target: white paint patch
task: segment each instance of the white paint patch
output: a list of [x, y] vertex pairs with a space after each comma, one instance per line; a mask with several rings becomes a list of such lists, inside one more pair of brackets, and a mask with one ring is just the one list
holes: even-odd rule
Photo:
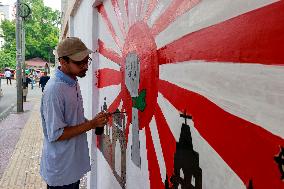
[[100, 54], [99, 55], [99, 69], [102, 69], [107, 68], [112, 69], [118, 71], [120, 71], [120, 66], [116, 63], [107, 58]]
[[121, 150], [119, 141], [117, 139], [116, 143], [115, 152], [115, 169], [118, 175], [121, 176]]
[[158, 20], [158, 19], [166, 10], [169, 5], [170, 5], [171, 1], [172, 0], [164, 0], [162, 1], [158, 1], [157, 5], [153, 12], [152, 13], [152, 14], [148, 20], [147, 23], [150, 28], [154, 25], [155, 21]]
[[184, 179], [184, 174], [182, 169], [180, 169], [180, 177]]
[[113, 127], [109, 127], [108, 134], [108, 135], [110, 139], [111, 142], [113, 138], [112, 134], [112, 131]]
[[105, 1], [104, 4], [105, 9], [109, 19], [114, 29], [115, 33], [116, 36], [118, 37], [120, 45], [123, 45], [124, 44], [124, 40], [125, 40], [118, 24], [118, 21], [116, 15], [114, 11], [114, 8], [111, 2], [111, 0], [107, 1]]
[[188, 34], [216, 24], [220, 23], [248, 12], [257, 9], [278, 1], [276, 0], [213, 0], [215, 1], [209, 0], [202, 0], [199, 4], [189, 11], [181, 16], [171, 24], [162, 32], [158, 35], [157, 35], [155, 39], [158, 49]]
[[139, 19], [139, 15], [140, 17], [139, 13], [138, 9], [139, 11], [139, 5], [141, 0], [137, 0], [135, 7], [135, 24]]
[[246, 189], [246, 187], [242, 181], [218, 154], [204, 139], [198, 132], [193, 125], [193, 121], [189, 121], [191, 131], [193, 146], [194, 150], [199, 153], [199, 163], [202, 170], [202, 187], [206, 189], [221, 189], [219, 188], [228, 189]]
[[117, 45], [112, 37], [112, 36], [105, 22], [100, 14], [98, 14], [98, 28], [99, 32], [98, 37], [101, 41], [103, 41], [105, 45], [108, 49], [112, 49], [113, 51], [117, 53], [121, 56], [122, 56], [122, 53], [120, 49]]
[[118, 2], [121, 14], [121, 16], [124, 24], [126, 35], [128, 32], [128, 28], [129, 30], [128, 25], [128, 19], [125, 7], [124, 1], [120, 0]]
[[137, 21], [137, 16], [138, 18], [137, 12], [138, 14], [137, 7], [140, 0], [131, 0], [133, 3], [133, 8], [132, 6], [133, 11], [132, 9], [133, 13], [133, 21], [132, 25], [136, 23]]
[[123, 101], [121, 100], [118, 108], [121, 112], [122, 111], [123, 103]]
[[166, 120], [173, 135], [176, 141], [179, 141], [180, 134], [183, 121], [182, 119], [176, 119], [180, 117], [180, 113], [161, 93], [158, 93], [158, 103]]
[[186, 89], [200, 94], [216, 104], [226, 111], [250, 122], [254, 123], [276, 135], [284, 138], [284, 129], [283, 125], [284, 121], [284, 67], [278, 66], [271, 66], [256, 64], [219, 63], [211, 63], [193, 61], [174, 64], [160, 65], [160, 79], [164, 80]]
[[115, 189], [121, 189], [121, 187], [120, 185], [113, 174], [112, 170], [102, 154], [101, 151], [97, 150], [97, 168], [98, 172], [96, 173], [97, 177], [97, 188], [104, 189], [110, 188]]
[[[102, 88], [99, 89], [99, 106], [98, 106], [99, 108], [103, 107], [105, 101], [108, 107], [112, 104], [115, 99], [119, 94], [121, 90], [121, 86], [120, 84], [118, 85], [114, 85]], [[106, 98], [106, 100], [103, 99]]]
[[142, 5], [144, 5], [141, 9], [141, 15], [140, 16], [141, 20], [143, 20], [146, 14], [146, 12], [148, 8], [149, 4], [149, 0], [144, 0], [144, 4]]
[[150, 123], [150, 127], [152, 139], [154, 144], [155, 152], [157, 156], [159, 166], [160, 170], [160, 174], [161, 174], [162, 181], [165, 181], [166, 179], [166, 168], [164, 159], [162, 149], [160, 142], [160, 139], [159, 134], [157, 128], [156, 122], [155, 121], [153, 117]]
[[107, 135], [108, 135], [107, 131], [108, 130], [104, 129], [104, 134]]
[[129, 20], [129, 28], [135, 23], [136, 19], [135, 14], [136, 16], [136, 6], [137, 0], [130, 0], [129, 2], [128, 0], [128, 4]]
[[150, 189], [149, 177], [148, 164], [147, 155], [146, 140], [145, 129], [139, 131], [140, 146], [141, 164], [141, 169], [140, 169], [134, 164], [133, 163], [131, 159], [131, 154], [132, 134], [132, 125], [130, 124], [128, 139], [127, 149], [126, 154], [127, 152], [126, 175], [126, 188], [131, 189]]

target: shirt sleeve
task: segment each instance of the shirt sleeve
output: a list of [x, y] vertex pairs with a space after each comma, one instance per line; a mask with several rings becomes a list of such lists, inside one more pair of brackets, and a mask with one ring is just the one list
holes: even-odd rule
[[49, 142], [52, 142], [57, 140], [63, 133], [64, 129], [67, 125], [65, 121], [64, 114], [64, 101], [63, 97], [58, 94], [54, 92], [50, 93], [48, 97], [44, 99], [43, 104], [43, 115], [46, 125], [47, 137]]

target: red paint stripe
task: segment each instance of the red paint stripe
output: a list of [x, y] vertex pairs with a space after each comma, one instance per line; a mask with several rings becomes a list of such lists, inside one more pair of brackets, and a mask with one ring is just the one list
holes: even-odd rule
[[116, 35], [116, 34], [111, 22], [110, 21], [108, 17], [105, 9], [103, 4], [99, 4], [101, 5], [97, 6], [98, 11], [101, 15], [107, 25], [110, 32], [115, 42], [118, 46], [121, 50], [122, 48], [122, 46], [117, 36]]
[[112, 103], [109, 107], [108, 110], [108, 112], [112, 112], [116, 111], [116, 110], [119, 106], [122, 99], [121, 91], [119, 94]]
[[160, 171], [156, 154], [150, 130], [150, 128], [145, 126], [146, 138], [147, 157], [148, 163], [149, 177], [150, 183], [150, 188], [153, 189], [164, 189], [165, 187], [163, 183], [165, 181], [162, 181]]
[[207, 141], [242, 180], [246, 185], [251, 178], [253, 180], [254, 188], [260, 189], [277, 188], [284, 188], [284, 184], [280, 179], [281, 174], [273, 157], [279, 153], [279, 145], [284, 146], [284, 142], [282, 138], [278, 137], [256, 125], [226, 112], [215, 104], [198, 94], [181, 88], [166, 81], [160, 80], [159, 83], [159, 90], [173, 105], [176, 109], [182, 112], [186, 109], [187, 113], [188, 114], [192, 115], [195, 127], [201, 135]]
[[99, 49], [99, 53], [101, 54], [105, 57], [118, 64], [119, 65], [121, 65], [122, 61], [122, 59], [119, 54], [118, 54], [114, 51], [110, 49], [109, 49], [105, 46], [104, 42], [99, 39], [98, 42]]
[[148, 22], [147, 21], [150, 17], [156, 6], [157, 6], [158, 0], [150, 0], [149, 3], [146, 13], [144, 17], [144, 22]]
[[124, 3], [127, 16], [127, 22], [129, 19], [129, 13], [128, 4], [128, 0], [124, 0]]
[[160, 107], [157, 105], [155, 109], [155, 115], [156, 123], [159, 134], [160, 141], [162, 149], [166, 167], [168, 177], [170, 177], [172, 174], [173, 176], [174, 168], [174, 157], [176, 150], [176, 141], [164, 117]]
[[283, 48], [284, 50], [284, 1], [281, 1], [237, 17], [219, 24], [207, 28], [187, 35], [176, 41], [158, 50], [160, 64], [172, 63], [193, 60], [204, 60], [212, 62], [217, 61], [225, 62], [256, 63], [271, 65], [276, 64], [283, 65], [284, 57]]
[[174, 21], [180, 16], [191, 9], [197, 4], [201, 1], [199, 0], [173, 0], [167, 9], [159, 18], [154, 24], [151, 30], [152, 35], [155, 36], [159, 34], [162, 31], [171, 23]]
[[114, 69], [105, 68], [103, 69], [99, 69], [98, 72], [98, 88], [102, 88], [107, 87], [113, 85], [117, 85], [121, 84], [122, 76], [120, 71], [112, 70]]
[[120, 10], [119, 3], [118, 5], [118, 0], [112, 0], [112, 4], [114, 8], [114, 12], [115, 11], [119, 26], [122, 33], [124, 37], [125, 39], [126, 37], [125, 25], [121, 15], [122, 15], [122, 14]]

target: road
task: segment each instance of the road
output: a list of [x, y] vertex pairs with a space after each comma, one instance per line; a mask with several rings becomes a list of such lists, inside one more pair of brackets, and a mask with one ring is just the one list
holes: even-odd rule
[[7, 79], [1, 79], [1, 87], [3, 92], [3, 96], [1, 97], [0, 98], [0, 115], [10, 107], [12, 106], [10, 105], [16, 104], [16, 98], [17, 100], [16, 93], [16, 81], [14, 80], [12, 80], [12, 85], [7, 85], [6, 80]]
[[[12, 110], [11, 107], [12, 105], [16, 105], [17, 101], [17, 95], [16, 80], [12, 80], [12, 85], [7, 85], [6, 81], [5, 79], [1, 79], [1, 87], [3, 92], [3, 96], [1, 97], [0, 98], [0, 120], [4, 118], [6, 115], [6, 113], [3, 115], [4, 112], [7, 112], [8, 114], [7, 110]], [[40, 98], [41, 94], [41, 90], [38, 86], [38, 82], [32, 91], [31, 88], [30, 84], [29, 86], [29, 90], [27, 99], [29, 102], [29, 98]], [[1, 116], [2, 114], [2, 118]]]

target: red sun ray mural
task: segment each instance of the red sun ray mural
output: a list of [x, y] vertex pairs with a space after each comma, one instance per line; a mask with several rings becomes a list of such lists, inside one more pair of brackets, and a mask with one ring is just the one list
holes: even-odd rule
[[183, 1], [177, 0], [173, 0], [167, 10], [165, 11], [155, 23], [151, 29], [151, 33], [154, 37], [155, 36], [165, 29], [170, 23], [174, 21], [180, 16], [184, 13], [188, 11], [196, 5], [200, 0], [181, 0]]
[[[277, 166], [272, 157], [279, 152], [279, 145], [284, 145], [284, 141], [280, 137], [273, 135], [260, 127], [237, 117], [226, 112], [202, 96], [178, 87], [165, 81], [159, 80], [159, 91], [181, 112], [186, 109], [188, 114], [192, 115], [194, 123], [194, 126], [209, 143], [240, 177], [247, 184], [253, 176], [254, 182], [256, 187], [264, 187], [268, 188], [272, 185], [280, 188], [283, 184], [281, 180], [279, 180], [280, 175], [277, 171]], [[259, 162], [267, 162], [260, 167]], [[178, 99], [187, 99], [188, 102], [182, 101]], [[174, 95], [171, 91], [177, 91]], [[260, 156], [256, 156], [255, 154], [263, 154]], [[246, 148], [245, 146], [250, 146], [250, 148]], [[264, 172], [261, 174], [257, 174], [260, 172]], [[231, 144], [228, 147], [227, 144]], [[257, 162], [255, 159], [257, 157]]]
[[[193, 60], [205, 60], [209, 62], [213, 62], [218, 61], [223, 62], [246, 63], [254, 63], [259, 64], [274, 65], [278, 64], [283, 65], [284, 53], [282, 52], [284, 48], [284, 35], [278, 35], [284, 33], [284, 28], [280, 23], [284, 23], [284, 2], [282, 1], [269, 6], [253, 11], [232, 19], [196, 32], [189, 34], [174, 42], [165, 46], [158, 50], [160, 64], [172, 63]], [[253, 38], [247, 36], [257, 36]], [[250, 26], [254, 24], [254, 28]], [[275, 27], [271, 27], [272, 24]]]
[[113, 85], [119, 85], [121, 82], [121, 75], [119, 71], [114, 70], [106, 68], [104, 69], [102, 69], [98, 70], [98, 77], [101, 79], [98, 82], [98, 88], [101, 88]]
[[99, 49], [99, 53], [107, 58], [120, 65], [122, 61], [122, 60], [119, 54], [118, 54], [114, 51], [104, 46], [106, 45], [99, 39], [98, 42]]
[[[104, 4], [98, 6], [98, 11], [102, 18], [101, 23], [107, 26], [108, 31], [111, 35], [108, 40], [103, 34], [99, 35], [99, 53], [119, 66], [119, 71], [110, 67], [99, 70], [99, 77], [98, 86], [100, 90], [115, 85], [120, 85], [120, 92], [108, 106], [107, 111], [120, 111], [124, 116], [124, 122], [118, 121], [109, 126], [114, 130], [120, 129], [123, 134], [116, 136], [122, 144], [122, 159], [133, 166], [136, 172], [140, 171], [149, 183], [150, 188], [158, 189], [196, 186], [196, 188], [218, 188], [218, 183], [226, 183], [222, 187], [228, 188], [232, 186], [242, 188], [249, 185], [254, 188], [264, 189], [271, 188], [284, 188], [281, 178], [281, 156], [274, 158], [279, 152], [279, 146], [284, 146], [283, 133], [272, 133], [269, 129], [225, 110], [220, 104], [213, 102], [213, 93], [207, 96], [182, 86], [189, 85], [186, 77], [181, 83], [171, 82], [161, 79], [162, 67], [170, 65], [197, 63], [231, 64], [235, 66], [257, 64], [273, 68], [281, 70], [283, 66], [284, 57], [282, 52], [284, 48], [284, 1], [252, 2], [248, 4], [241, 2], [227, 1], [239, 6], [239, 10], [234, 10], [232, 14], [221, 20], [222, 12], [212, 14], [218, 18], [205, 27], [186, 33], [187, 23], [181, 22], [190, 16], [201, 17], [204, 13], [196, 11], [212, 4], [220, 5], [221, 0], [215, 2], [194, 0], [190, 1], [174, 1], [138, 0], [130, 2], [126, 0], [119, 4], [119, 0], [111, 0], [110, 7], [116, 16], [117, 27], [112, 25], [107, 14]], [[131, 181], [127, 181], [128, 170], [126, 165], [122, 164], [122, 174], [119, 176], [114, 167], [113, 160], [107, 159], [117, 180], [122, 188], [131, 185]], [[181, 112], [192, 119], [192, 125], [182, 124], [168, 120], [179, 120]], [[166, 110], [157, 100], [160, 93], [169, 103], [170, 110]], [[271, 94], [263, 101], [278, 101], [284, 94]], [[171, 40], [168, 44], [162, 45], [161, 36], [167, 32]], [[221, 181], [217, 180], [219, 174], [225, 176], [229, 173], [232, 177], [232, 183], [227, 182], [220, 176]], [[110, 43], [119, 47], [122, 52], [120, 56], [114, 49], [106, 47]], [[155, 136], [149, 125], [154, 120], [158, 136]], [[188, 162], [179, 161], [183, 153], [189, 156]], [[184, 32], [175, 28], [179, 22], [185, 26]], [[211, 159], [220, 161], [218, 165], [212, 165], [210, 154], [215, 156]], [[118, 38], [117, 29], [123, 33], [123, 39]], [[145, 160], [149, 169], [143, 172], [143, 167]], [[174, 133], [173, 127], [178, 127], [181, 133]], [[145, 144], [146, 148], [143, 152], [143, 132], [145, 136]], [[264, 115], [259, 112], [251, 120], [257, 120], [258, 116]], [[166, 117], [166, 111], [172, 112], [171, 118]], [[105, 159], [110, 158], [101, 147]], [[225, 101], [225, 106], [231, 106], [230, 102]], [[218, 70], [220, 75], [227, 70]], [[193, 26], [197, 28], [203, 23], [199, 23]], [[179, 31], [187, 34], [178, 36]], [[244, 82], [240, 76], [238, 82]], [[189, 166], [193, 171], [187, 171]], [[198, 145], [197, 141], [204, 141]], [[174, 77], [169, 74], [167, 78]], [[283, 78], [279, 76], [279, 82]], [[130, 156], [128, 160], [126, 154]], [[161, 150], [157, 149], [160, 145]], [[190, 182], [185, 180], [189, 178]]]

